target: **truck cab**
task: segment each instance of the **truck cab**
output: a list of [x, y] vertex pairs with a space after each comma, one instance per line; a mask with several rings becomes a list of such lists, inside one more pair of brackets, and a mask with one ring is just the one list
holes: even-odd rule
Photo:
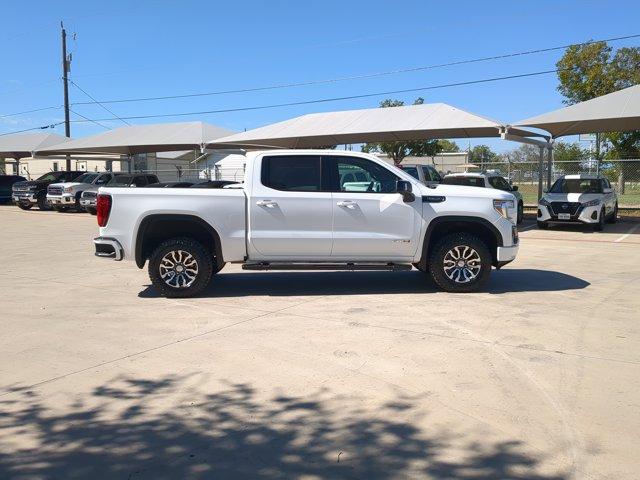
[[147, 261], [151, 281], [162, 293], [169, 296], [191, 296], [206, 287], [212, 274], [220, 270], [226, 262], [241, 263], [246, 270], [336, 269], [356, 270], [361, 269], [401, 270], [415, 267], [429, 274], [440, 287], [452, 291], [474, 291], [486, 282], [492, 266], [501, 267], [515, 258], [518, 248], [517, 230], [510, 218], [515, 216], [513, 195], [495, 190], [445, 186], [428, 187], [406, 172], [366, 153], [320, 150], [276, 150], [248, 153], [244, 185], [215, 189], [176, 188], [168, 189], [128, 189], [100, 188], [97, 206], [100, 235], [95, 241], [97, 256], [134, 260], [141, 269]]

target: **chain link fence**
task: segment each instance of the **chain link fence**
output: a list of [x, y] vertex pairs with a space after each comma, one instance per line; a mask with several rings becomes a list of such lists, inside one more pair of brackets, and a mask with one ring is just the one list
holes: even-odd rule
[[[599, 165], [596, 160], [566, 161], [554, 161], [551, 166], [551, 184], [561, 176], [571, 174], [599, 174], [609, 179], [617, 194], [620, 207], [640, 208], [640, 159], [618, 159], [614, 160], [602, 160]], [[539, 166], [539, 162], [502, 162], [486, 162], [478, 165], [481, 171], [494, 170], [499, 172], [511, 181], [513, 185], [517, 185], [524, 198], [525, 206], [537, 205]], [[547, 189], [548, 162], [546, 158], [543, 167], [543, 186]]]

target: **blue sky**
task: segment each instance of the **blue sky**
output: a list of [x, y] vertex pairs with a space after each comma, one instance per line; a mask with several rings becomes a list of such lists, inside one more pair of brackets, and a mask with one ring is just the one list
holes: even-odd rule
[[[521, 1], [517, 2], [439, 1], [257, 1], [224, 2], [185, 0], [178, 2], [144, 0], [97, 2], [77, 1], [10, 2], [3, 7], [0, 89], [0, 115], [61, 104], [59, 20], [64, 20], [69, 36], [69, 50], [74, 53], [70, 78], [98, 100], [196, 93], [326, 79], [429, 65], [639, 33], [640, 4], [636, 1]], [[120, 116], [149, 115], [265, 105], [428, 86], [553, 69], [562, 52], [558, 51], [492, 61], [367, 79], [266, 91], [155, 102], [114, 104], [107, 107]], [[439, 89], [392, 96], [410, 102], [419, 95], [429, 102], [443, 102], [508, 123], [562, 106], [555, 74], [483, 84]], [[311, 105], [217, 114], [130, 121], [136, 123], [202, 120], [238, 131], [312, 112], [374, 107], [384, 96]], [[0, 119], [0, 133], [54, 123], [64, 119], [61, 108]], [[113, 116], [96, 105], [77, 105], [71, 108], [88, 118], [99, 119]], [[71, 135], [77, 137], [105, 131], [92, 123], [73, 123]], [[515, 146], [505, 141], [480, 139], [470, 144], [487, 143], [499, 151]], [[70, 85], [71, 103], [89, 100], [81, 91]], [[640, 38], [611, 43], [615, 46], [640, 46]], [[123, 124], [118, 121], [100, 122], [112, 128]], [[467, 140], [457, 142], [466, 148]]]

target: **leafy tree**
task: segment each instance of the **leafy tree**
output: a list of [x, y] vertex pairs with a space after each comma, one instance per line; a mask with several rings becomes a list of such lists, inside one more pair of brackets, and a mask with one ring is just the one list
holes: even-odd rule
[[[558, 90], [565, 98], [564, 103], [572, 104], [584, 101], [622, 89], [640, 83], [640, 47], [628, 47], [620, 48], [614, 53], [612, 48], [605, 42], [597, 42], [589, 44], [568, 47], [562, 58], [557, 62], [559, 83]], [[599, 161], [604, 158], [621, 158], [634, 156], [640, 153], [640, 131], [632, 132], [616, 132], [599, 135], [596, 144], [596, 156]], [[623, 162], [619, 162], [621, 171], [629, 168]]]
[[588, 160], [591, 155], [589, 151], [584, 149], [577, 143], [556, 142], [554, 145], [554, 169], [565, 174], [578, 173], [583, 170], [584, 162]]
[[453, 141], [444, 139], [442, 139], [437, 141], [440, 149], [440, 152], [459, 152], [460, 150], [459, 146]]
[[469, 163], [479, 164], [495, 162], [498, 157], [496, 153], [492, 151], [490, 147], [486, 145], [475, 145], [469, 152]]
[[[388, 155], [393, 160], [395, 165], [399, 165], [406, 156], [433, 156], [440, 152], [440, 146], [437, 140], [416, 140], [414, 141], [382, 142], [378, 143], [367, 143], [362, 146], [362, 151], [369, 153], [383, 153]], [[380, 108], [396, 107], [404, 105], [404, 101], [387, 99], [380, 103]], [[415, 100], [413, 104], [418, 105], [424, 103], [424, 99], [420, 97]]]

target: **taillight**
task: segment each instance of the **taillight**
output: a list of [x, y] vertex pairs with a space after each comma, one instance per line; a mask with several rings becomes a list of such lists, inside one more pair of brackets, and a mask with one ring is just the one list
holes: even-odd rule
[[107, 194], [99, 194], [97, 198], [96, 210], [97, 216], [97, 220], [99, 227], [104, 227], [107, 223], [109, 218], [112, 202], [112, 197]]

